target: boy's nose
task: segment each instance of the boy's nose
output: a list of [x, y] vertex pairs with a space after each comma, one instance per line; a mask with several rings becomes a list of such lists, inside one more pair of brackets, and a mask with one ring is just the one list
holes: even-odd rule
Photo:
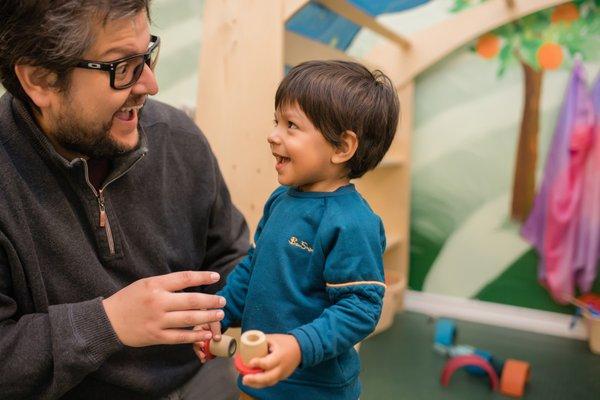
[[271, 144], [278, 144], [280, 143], [280, 139], [278, 134], [277, 133], [277, 129], [274, 129], [269, 135], [267, 138], [268, 143]]

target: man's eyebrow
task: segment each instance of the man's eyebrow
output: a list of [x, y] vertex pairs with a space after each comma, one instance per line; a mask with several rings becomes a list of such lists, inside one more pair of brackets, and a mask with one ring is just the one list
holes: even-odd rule
[[110, 58], [115, 59], [126, 57], [130, 55], [133, 55], [138, 54], [136, 49], [131, 46], [120, 46], [122, 47], [117, 47], [111, 48], [103, 52], [99, 57], [101, 59], [107, 58], [109, 55], [113, 54], [116, 56]]

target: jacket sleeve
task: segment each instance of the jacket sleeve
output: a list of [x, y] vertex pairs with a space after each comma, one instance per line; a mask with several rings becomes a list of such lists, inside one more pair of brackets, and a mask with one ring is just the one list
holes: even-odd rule
[[[224, 311], [225, 315], [221, 323], [222, 332], [232, 326], [238, 326], [241, 322], [250, 279], [252, 274], [253, 258], [256, 248], [253, 244], [250, 248], [246, 256], [234, 269], [228, 277], [225, 287], [217, 294], [224, 296], [227, 302]], [[280, 187], [273, 192], [264, 207], [263, 215], [257, 227], [254, 237], [254, 244], [259, 243], [263, 229], [268, 219], [270, 211], [272, 205], [279, 195], [285, 191], [285, 187]]]
[[385, 238], [382, 226], [378, 219], [379, 229], [371, 224], [372, 230], [368, 224], [340, 227], [332, 230], [327, 234], [322, 247], [325, 259], [323, 276], [326, 284], [326, 292], [331, 305], [316, 319], [309, 323], [294, 329], [290, 332], [299, 342], [302, 355], [301, 367], [310, 367], [341, 354], [363, 339], [374, 330], [380, 316], [385, 288], [383, 272], [382, 254], [385, 247]]
[[249, 232], [248, 227], [242, 214], [233, 204], [227, 187], [220, 171], [214, 155], [210, 151], [210, 155], [215, 181], [215, 196], [210, 213], [206, 247], [206, 255], [202, 269], [221, 273], [221, 279], [219, 283], [204, 287], [203, 292], [214, 293], [224, 285], [225, 279], [233, 268], [248, 251], [249, 241]]
[[101, 302], [101, 298], [79, 303], [54, 305], [47, 307], [47, 312], [27, 313], [17, 307], [17, 304], [31, 304], [33, 299], [17, 299], [12, 288], [14, 282], [25, 282], [17, 255], [5, 236], [0, 232], [0, 391], [2, 399], [51, 399], [58, 398], [82, 381], [86, 375], [98, 369], [107, 358], [123, 347], [112, 328]]

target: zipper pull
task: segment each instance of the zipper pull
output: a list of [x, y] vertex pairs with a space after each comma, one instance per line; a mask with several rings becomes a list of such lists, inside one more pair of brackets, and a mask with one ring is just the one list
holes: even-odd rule
[[106, 225], [107, 217], [105, 209], [104, 200], [102, 190], [101, 191], [100, 189], [98, 198], [99, 206], [99, 225], [104, 228]]
[[100, 216], [99, 221], [100, 227], [104, 228], [106, 225], [106, 219], [107, 219], [105, 210], [100, 210]]

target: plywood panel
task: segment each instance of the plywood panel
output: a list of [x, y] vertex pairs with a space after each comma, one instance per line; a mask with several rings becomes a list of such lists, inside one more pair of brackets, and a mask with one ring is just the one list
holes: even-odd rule
[[204, 11], [203, 40], [200, 58], [198, 98], [196, 121], [206, 134], [217, 157], [234, 201], [248, 220], [254, 230], [262, 212], [262, 207], [269, 194], [277, 185], [273, 162], [266, 139], [272, 127], [273, 104], [276, 88], [283, 75], [284, 7], [283, 1], [275, 3], [258, 0], [212, 0], [206, 2]]

